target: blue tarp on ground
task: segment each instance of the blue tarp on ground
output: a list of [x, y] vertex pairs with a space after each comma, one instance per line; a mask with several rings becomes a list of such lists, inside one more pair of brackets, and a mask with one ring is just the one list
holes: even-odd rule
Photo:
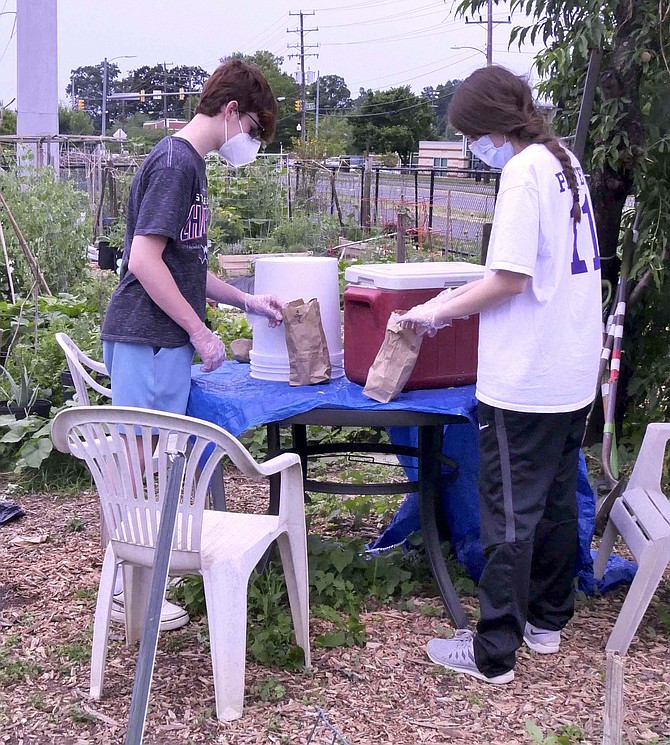
[[[450, 461], [442, 466], [441, 504], [443, 537], [449, 540], [454, 554], [475, 582], [479, 580], [485, 564], [485, 556], [479, 540], [479, 508], [477, 487], [479, 467], [478, 434], [474, 427], [446, 425], [444, 435], [443, 454]], [[607, 592], [624, 583], [631, 583], [637, 565], [614, 555], [610, 557], [603, 579], [596, 582], [593, 576], [593, 555], [591, 549], [595, 520], [595, 495], [589, 483], [584, 455], [580, 453], [577, 495], [579, 522], [579, 555], [576, 570], [578, 589], [588, 595]], [[418, 496], [414, 493], [407, 496], [390, 524], [378, 539], [368, 547], [371, 552], [379, 552], [399, 546], [411, 548], [410, 536], [420, 530]], [[417, 431], [408, 428], [389, 428], [389, 436], [393, 443], [417, 446]], [[409, 478], [416, 478], [416, 460], [408, 457], [400, 457]]]

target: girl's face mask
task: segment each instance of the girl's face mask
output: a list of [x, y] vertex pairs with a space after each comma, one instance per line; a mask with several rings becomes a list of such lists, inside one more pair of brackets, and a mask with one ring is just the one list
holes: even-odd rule
[[469, 143], [469, 146], [474, 155], [491, 167], [502, 169], [515, 154], [514, 147], [507, 139], [502, 146], [498, 147], [493, 143], [489, 135], [485, 135]]
[[[254, 161], [258, 153], [261, 144], [260, 140], [254, 139], [247, 133], [243, 131], [229, 139], [228, 138], [227, 118], [224, 122], [224, 131], [226, 140], [219, 149], [219, 155], [234, 167], [239, 167], [250, 163]], [[241, 131], [241, 126], [239, 112], [236, 112]]]

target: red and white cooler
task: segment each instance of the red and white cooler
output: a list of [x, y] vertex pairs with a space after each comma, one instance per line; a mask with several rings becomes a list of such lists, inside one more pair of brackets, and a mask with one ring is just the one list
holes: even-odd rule
[[[407, 310], [434, 297], [445, 288], [454, 288], [483, 277], [484, 267], [476, 264], [450, 261], [352, 265], [345, 270], [346, 287], [344, 293], [344, 366], [346, 378], [364, 386], [370, 368], [384, 339], [387, 321], [394, 310]], [[433, 337], [425, 337], [414, 369], [404, 390], [456, 386], [474, 383], [476, 379], [479, 316], [454, 320], [451, 326], [441, 330]]]

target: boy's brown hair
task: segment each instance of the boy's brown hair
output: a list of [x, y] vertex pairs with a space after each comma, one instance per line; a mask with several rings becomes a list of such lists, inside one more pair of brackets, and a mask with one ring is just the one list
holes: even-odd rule
[[266, 79], [257, 66], [239, 59], [230, 59], [216, 69], [205, 83], [195, 113], [212, 117], [217, 115], [223, 107], [233, 100], [238, 102], [240, 115], [247, 113], [256, 113], [262, 129], [261, 139], [268, 144], [274, 138], [278, 109], [276, 99]]
[[493, 65], [476, 70], [458, 86], [449, 104], [448, 117], [451, 125], [468, 137], [477, 138], [492, 133], [512, 135], [525, 145], [533, 143], [543, 144], [560, 162], [573, 196], [572, 216], [576, 222], [580, 222], [581, 216], [577, 178], [568, 154], [550, 130], [545, 118], [535, 105], [530, 87], [525, 79], [502, 67]]

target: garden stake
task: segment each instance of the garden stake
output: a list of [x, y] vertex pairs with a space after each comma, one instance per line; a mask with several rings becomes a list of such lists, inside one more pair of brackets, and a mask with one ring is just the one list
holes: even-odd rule
[[1, 192], [0, 193], [0, 200], [6, 211], [15, 233], [33, 274], [35, 278], [43, 288], [47, 295], [52, 295], [48, 285], [43, 275], [40, 270], [34, 255], [30, 249], [21, 232], [20, 229], [13, 216], [10, 209]]
[[607, 323], [608, 335], [603, 347], [600, 366], [601, 372], [605, 373], [609, 361], [610, 373], [600, 386], [605, 411], [601, 463], [610, 491], [599, 503], [596, 510], [596, 534], [600, 534], [604, 529], [611, 507], [623, 490], [624, 482], [619, 473], [615, 432], [615, 412], [626, 305], [628, 280], [633, 257], [639, 234], [639, 226], [642, 214], [639, 205], [633, 224], [626, 230], [623, 241], [621, 266], [617, 288], [610, 315]]
[[0, 242], [2, 245], [3, 254], [7, 275], [9, 294], [13, 305], [16, 301], [12, 277], [12, 270], [9, 258], [2, 225], [2, 221], [0, 221]]

